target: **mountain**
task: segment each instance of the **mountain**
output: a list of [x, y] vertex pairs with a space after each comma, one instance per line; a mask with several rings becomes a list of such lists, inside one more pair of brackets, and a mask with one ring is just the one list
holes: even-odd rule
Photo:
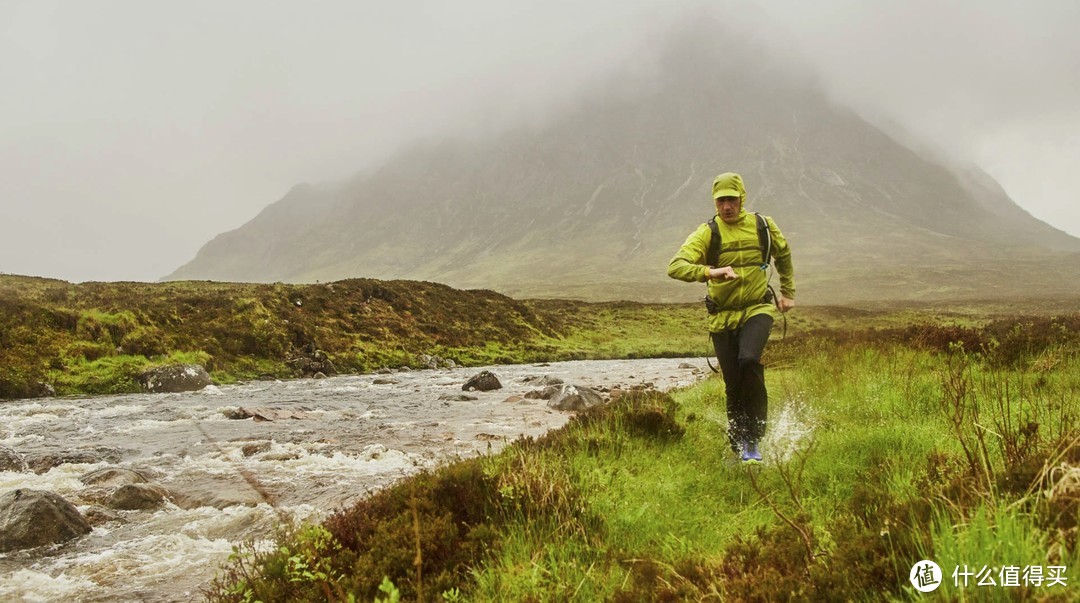
[[799, 300], [817, 302], [887, 299], [979, 298], [1080, 293], [1080, 241], [1034, 218], [1015, 204], [993, 179], [977, 168], [955, 166], [915, 152], [826, 96], [807, 72], [770, 54], [749, 37], [717, 35], [715, 22], [677, 32], [659, 54], [653, 69], [614, 75], [542, 125], [523, 127], [481, 140], [448, 140], [416, 146], [374, 171], [337, 185], [299, 185], [242, 227], [217, 236], [167, 279], [312, 282], [357, 277], [432, 280], [456, 287], [494, 289], [513, 296], [682, 301], [697, 299], [705, 289], [666, 278], [666, 264], [690, 231], [713, 215], [710, 188], [715, 173], [740, 171], [748, 188], [748, 209], [773, 216], [793, 245]]

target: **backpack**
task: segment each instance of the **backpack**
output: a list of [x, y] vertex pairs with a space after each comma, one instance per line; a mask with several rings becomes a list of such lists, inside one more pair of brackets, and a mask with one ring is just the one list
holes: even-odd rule
[[[754, 212], [756, 219], [757, 233], [763, 260], [759, 267], [765, 270], [768, 266], [770, 261], [772, 238], [766, 219], [759, 212]], [[706, 255], [706, 264], [711, 267], [717, 267], [721, 250], [721, 235], [714, 215], [708, 222], [711, 232], [711, 237]], [[745, 265], [738, 265], [734, 267], [745, 267]]]

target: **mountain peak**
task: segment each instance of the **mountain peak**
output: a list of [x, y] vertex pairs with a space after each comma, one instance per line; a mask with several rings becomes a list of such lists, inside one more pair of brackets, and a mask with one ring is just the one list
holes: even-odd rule
[[[958, 170], [912, 151], [847, 109], [829, 101], [808, 70], [763, 43], [764, 30], [743, 26], [746, 14], [728, 19], [702, 18], [676, 28], [658, 48], [650, 68], [615, 74], [541, 125], [462, 145], [451, 140], [414, 147], [376, 171], [335, 187], [299, 186], [243, 227], [215, 238], [190, 262], [168, 277], [307, 282], [358, 277], [428, 279], [456, 286], [495, 289], [513, 295], [652, 300], [691, 300], [701, 293], [665, 277], [666, 263], [688, 233], [713, 214], [708, 188], [716, 172], [739, 171], [746, 178], [749, 208], [773, 215], [792, 243], [801, 297], [834, 301], [870, 298], [916, 298], [945, 295], [990, 296], [1015, 292], [999, 285], [987, 286], [988, 260], [1040, 263], [1080, 252], [1080, 241], [1037, 221], [1014, 204], [988, 175], [978, 170]], [[1049, 286], [1062, 289], [1062, 279], [1047, 278]]]

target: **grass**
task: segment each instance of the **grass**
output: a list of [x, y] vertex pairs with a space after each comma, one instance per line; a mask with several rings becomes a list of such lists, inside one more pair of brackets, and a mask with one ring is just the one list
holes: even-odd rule
[[[879, 331], [834, 331], [786, 343], [768, 375], [772, 404], [765, 465], [751, 468], [735, 462], [727, 447], [721, 383], [717, 377], [671, 394], [640, 392], [579, 416], [559, 432], [512, 445], [499, 454], [454, 464], [391, 487], [326, 522], [328, 532], [353, 554], [318, 557], [343, 577], [284, 593], [282, 579], [255, 554], [241, 577], [235, 565], [227, 568], [209, 594], [211, 600], [237, 600], [228, 585], [259, 583], [262, 600], [375, 598], [385, 576], [406, 599], [436, 600], [458, 597], [473, 601], [908, 600], [918, 595], [906, 580], [914, 562], [934, 558], [945, 570], [944, 596], [951, 599], [988, 600], [1022, 598], [1068, 601], [1077, 597], [1079, 491], [1071, 483], [1080, 480], [1080, 397], [1080, 332], [1056, 327], [1071, 319], [1048, 320], [997, 340], [994, 320], [974, 329], [976, 336], [997, 342], [975, 353], [950, 342], [951, 326], [902, 340], [900, 331], [884, 338]], [[1065, 585], [954, 588], [952, 569], [968, 567], [1065, 566], [1069, 571]], [[418, 550], [416, 535], [441, 526], [442, 542], [469, 553], [458, 557]], [[980, 415], [980, 426], [952, 421], [957, 404]], [[948, 385], [962, 376], [969, 383], [961, 396]], [[476, 532], [483, 534], [482, 547], [466, 547]], [[971, 463], [965, 446], [979, 453]], [[386, 530], [377, 540], [363, 535]]]
[[369, 372], [382, 367], [421, 367], [420, 355], [438, 355], [465, 366], [597, 358], [695, 355], [707, 350], [699, 307], [618, 303], [596, 304], [568, 301], [519, 301], [488, 291], [460, 291], [432, 283], [359, 279], [318, 285], [253, 284], [194, 282], [166, 283], [86, 283], [78, 285], [48, 279], [0, 275], [0, 398], [33, 397], [47, 392], [50, 385], [60, 395], [137, 392], [136, 375], [154, 365], [190, 359], [204, 366], [218, 384], [250, 379], [310, 376], [296, 360], [324, 352], [339, 373]]

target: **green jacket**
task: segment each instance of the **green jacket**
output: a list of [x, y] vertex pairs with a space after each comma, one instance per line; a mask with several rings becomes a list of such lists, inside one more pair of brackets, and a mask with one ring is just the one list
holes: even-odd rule
[[[736, 329], [749, 317], [766, 313], [776, 319], [781, 316], [774, 304], [764, 303], [768, 272], [760, 267], [764, 262], [758, 238], [755, 215], [742, 209], [735, 224], [727, 224], [717, 215], [716, 220], [721, 236], [722, 245], [718, 267], [732, 266], [740, 278], [730, 281], [709, 280], [707, 293], [721, 308], [720, 312], [709, 317], [709, 331], [714, 332]], [[688, 282], [704, 282], [708, 267], [705, 263], [707, 250], [712, 234], [708, 224], [703, 222], [686, 240], [668, 265], [667, 273], [669, 277]], [[794, 300], [794, 276], [790, 248], [784, 236], [771, 218], [764, 216], [772, 237], [772, 254], [780, 280], [781, 295]]]

